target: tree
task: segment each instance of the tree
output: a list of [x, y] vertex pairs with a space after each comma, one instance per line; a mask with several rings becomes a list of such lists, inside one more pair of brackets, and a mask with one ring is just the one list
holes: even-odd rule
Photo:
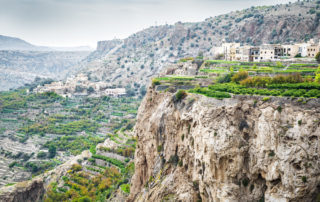
[[315, 57], [315, 58], [319, 64], [320, 62], [320, 52], [318, 52]]
[[54, 145], [50, 145], [48, 150], [49, 152], [49, 158], [51, 158], [55, 157], [56, 153], [56, 147]]
[[87, 91], [88, 91], [89, 94], [93, 93], [95, 91], [93, 87], [91, 86], [90, 86]]
[[147, 90], [146, 92], [146, 88], [144, 84], [140, 89], [140, 93], [142, 97], [146, 94]]

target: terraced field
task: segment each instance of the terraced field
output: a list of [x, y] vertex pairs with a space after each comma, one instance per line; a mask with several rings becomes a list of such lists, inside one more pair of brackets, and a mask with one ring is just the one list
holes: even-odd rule
[[[320, 66], [315, 61], [306, 63], [294, 63], [286, 61], [270, 62], [247, 62], [225, 61], [217, 60], [197, 61], [198, 64], [203, 64], [198, 68], [194, 70], [194, 60], [181, 60], [183, 63], [188, 62], [190, 67], [190, 71], [196, 71], [194, 76], [188, 72], [188, 65], [177, 65], [178, 69], [171, 69], [171, 71], [182, 72], [188, 75], [167, 75], [153, 79], [153, 86], [159, 91], [167, 91], [174, 92], [178, 89], [182, 90], [178, 96], [182, 97], [186, 90], [190, 93], [195, 93], [217, 98], [221, 99], [225, 98], [229, 98], [233, 95], [239, 94], [248, 95], [275, 96], [281, 96], [312, 99], [320, 97]], [[182, 67], [184, 70], [178, 70]]]
[[[4, 92], [0, 92], [0, 186], [10, 185], [16, 182], [23, 181], [29, 179], [33, 176], [38, 175], [57, 166], [79, 154], [84, 150], [88, 150], [105, 141], [116, 130], [123, 128], [127, 130], [131, 130], [134, 124], [138, 106], [141, 99], [133, 97], [106, 97], [96, 98], [78, 97], [66, 99], [61, 97], [54, 93], [34, 94], [28, 94], [24, 88], [16, 91]], [[109, 158], [116, 158], [123, 161], [127, 159], [111, 152], [100, 153]], [[97, 167], [89, 162], [83, 162], [92, 167], [91, 171]], [[123, 143], [125, 136], [121, 135], [119, 141]], [[101, 158], [97, 163], [102, 165]], [[99, 150], [97, 150], [97, 155], [100, 155]]]
[[129, 183], [134, 171], [134, 164], [133, 160], [136, 141], [131, 132], [120, 130], [113, 134], [109, 134], [106, 140], [95, 147], [90, 149], [91, 154], [91, 158], [82, 160], [73, 165], [66, 175], [62, 176], [58, 181], [52, 183], [49, 187], [49, 189], [45, 197], [45, 201], [64, 201], [68, 200], [73, 201], [104, 201], [107, 199], [111, 201], [117, 195], [117, 199], [127, 197], [130, 191], [130, 187]]

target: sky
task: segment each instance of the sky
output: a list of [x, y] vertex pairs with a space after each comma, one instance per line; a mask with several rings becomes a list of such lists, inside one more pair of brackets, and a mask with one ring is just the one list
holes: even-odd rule
[[205, 20], [206, 18], [254, 6], [263, 5], [271, 5], [292, 2], [296, 0], [0, 0], [0, 35], [17, 37], [36, 45], [47, 46], [61, 46], [65, 47], [76, 46], [90, 46], [94, 49], [98, 40], [110, 40], [116, 38], [125, 38], [136, 32], [154, 25], [173, 24], [178, 21], [187, 22], [196, 22]]

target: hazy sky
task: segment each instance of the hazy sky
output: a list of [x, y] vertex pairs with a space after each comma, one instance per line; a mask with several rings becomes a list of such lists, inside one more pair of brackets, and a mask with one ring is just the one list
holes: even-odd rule
[[172, 24], [178, 21], [189, 22], [201, 21], [209, 17], [253, 6], [262, 5], [270, 5], [291, 2], [296, 0], [0, 0], [0, 35], [5, 35], [18, 37], [37, 45], [52, 46], [75, 46], [88, 45], [95, 47], [97, 41], [116, 38], [124, 38], [140, 30], [156, 24], [161, 25], [166, 23]]

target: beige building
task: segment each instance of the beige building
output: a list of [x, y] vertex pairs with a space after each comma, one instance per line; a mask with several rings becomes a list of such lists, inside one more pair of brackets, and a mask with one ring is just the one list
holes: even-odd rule
[[293, 45], [282, 45], [283, 51], [283, 56], [291, 57], [291, 58], [296, 56], [299, 52], [299, 45], [295, 45], [297, 44]]
[[294, 44], [290, 45], [272, 44], [264, 44], [258, 47], [246, 46], [240, 46], [240, 43], [222, 43], [222, 47], [218, 47], [221, 52], [222, 48], [225, 60], [234, 61], [251, 61], [255, 62], [266, 61], [271, 61], [280, 59], [284, 57], [294, 58], [298, 54], [304, 57], [314, 58], [319, 51], [320, 53], [320, 43], [315, 43], [315, 40], [311, 40], [306, 43]]
[[320, 50], [320, 49], [319, 45], [314, 45], [316, 44], [312, 45], [311, 45], [307, 47], [307, 57], [315, 57], [316, 55]]
[[225, 59], [231, 61], [235, 61], [236, 59], [236, 52], [237, 48], [241, 47], [240, 46], [240, 43], [223, 43], [222, 48], [223, 46], [223, 50], [225, 57]]

